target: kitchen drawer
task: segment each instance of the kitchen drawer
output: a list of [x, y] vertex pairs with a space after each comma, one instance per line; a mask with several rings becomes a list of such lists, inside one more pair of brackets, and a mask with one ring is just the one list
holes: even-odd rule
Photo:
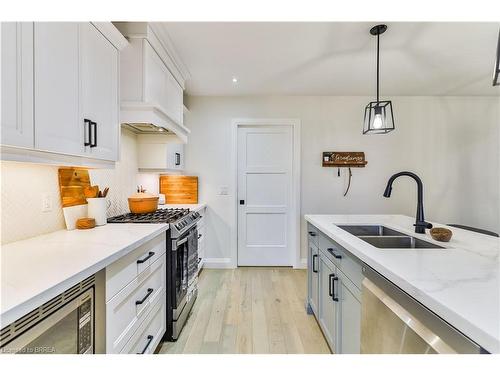
[[319, 245], [319, 230], [309, 223], [308, 224], [307, 229], [308, 235], [308, 239], [309, 243], [313, 243], [317, 248]]
[[319, 234], [319, 247], [322, 252], [351, 280], [358, 289], [361, 289], [361, 284], [363, 279], [362, 270], [362, 263], [354, 256], [333, 240], [321, 233]]
[[163, 294], [162, 298], [155, 304], [147, 316], [142, 322], [136, 331], [120, 352], [122, 354], [148, 354], [153, 353], [161, 340], [166, 330], [166, 311], [165, 294]]
[[117, 353], [130, 338], [140, 324], [142, 320], [149, 312], [154, 304], [160, 300], [164, 302], [166, 275], [166, 259], [164, 254], [157, 260], [124, 288], [106, 304], [106, 331], [107, 353]]
[[124, 287], [158, 259], [166, 252], [166, 234], [163, 233], [144, 244], [128, 254], [124, 256], [106, 268], [106, 301], [108, 301], [112, 298]]

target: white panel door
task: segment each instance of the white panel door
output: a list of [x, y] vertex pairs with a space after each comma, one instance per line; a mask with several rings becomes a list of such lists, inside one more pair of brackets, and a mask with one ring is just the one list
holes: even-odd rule
[[292, 156], [292, 126], [249, 126], [247, 127], [238, 127], [238, 253], [238, 266], [292, 266], [294, 257], [292, 252], [290, 226], [291, 222]]
[[34, 147], [33, 108], [33, 23], [1, 22], [1, 29], [1, 140], [1, 144], [30, 148]]
[[114, 161], [118, 159], [118, 141], [119, 127], [118, 110], [119, 106], [118, 99], [118, 50], [90, 23], [83, 23], [80, 30], [81, 82], [82, 119], [92, 120], [90, 146], [87, 150], [90, 157], [94, 158]]
[[57, 152], [81, 156], [85, 155], [84, 136], [84, 123], [80, 119], [79, 96], [79, 23], [71, 22], [64, 23], [58, 22], [37, 22], [34, 26], [34, 57], [35, 93], [34, 97], [35, 105], [35, 149]]

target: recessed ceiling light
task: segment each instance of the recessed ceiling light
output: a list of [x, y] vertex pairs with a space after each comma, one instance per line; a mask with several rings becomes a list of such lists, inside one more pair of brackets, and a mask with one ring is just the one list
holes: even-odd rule
[[233, 77], [232, 80], [233, 83], [237, 83], [238, 81], [239, 80], [235, 77]]

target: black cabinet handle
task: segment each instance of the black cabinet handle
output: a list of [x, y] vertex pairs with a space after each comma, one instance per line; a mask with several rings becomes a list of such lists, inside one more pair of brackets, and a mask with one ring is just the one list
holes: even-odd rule
[[312, 257], [312, 270], [314, 273], [318, 273], [318, 271], [315, 267], [315, 259], [319, 256], [316, 254], [315, 253]]
[[340, 301], [339, 300], [337, 296], [336, 297], [335, 288], [335, 282], [339, 280], [338, 277], [336, 277], [333, 273], [332, 282], [333, 280], [332, 291], [332, 300], [336, 302]]
[[155, 252], [150, 251], [146, 257], [142, 259], [137, 260], [137, 264], [141, 264], [145, 262], [153, 256], [155, 255]]
[[310, 231], [308, 232], [310, 236], [314, 237], [317, 235], [315, 234], [317, 233]]
[[90, 130], [91, 124], [91, 120], [87, 119], [84, 119], [84, 146], [90, 146], [91, 144], [90, 139], [91, 141], [91, 128]]
[[153, 288], [148, 288], [147, 291], [146, 295], [144, 296], [142, 300], [140, 300], [136, 301], [136, 305], [139, 305], [145, 302], [148, 297], [150, 296], [153, 291]]
[[175, 153], [175, 164], [176, 166], [180, 165], [180, 153]]
[[335, 257], [333, 258], [340, 259], [343, 257], [340, 255], [335, 253], [333, 248], [328, 248], [327, 250]]
[[329, 296], [332, 297], [333, 297], [333, 281], [332, 283], [334, 276], [335, 278], [335, 274], [333, 273], [329, 275]]
[[144, 354], [151, 343], [154, 337], [153, 335], [148, 335], [147, 338], [147, 343], [146, 345], [141, 352], [136, 353], [138, 354]]
[[92, 128], [93, 126], [93, 132], [90, 132], [88, 133], [91, 134], [93, 133], [93, 141], [91, 138], [90, 143], [90, 148], [97, 147], [97, 123], [92, 121], [90, 121], [90, 127], [88, 128]]
[[202, 234], [199, 234], [198, 237], [199, 240], [202, 236]]

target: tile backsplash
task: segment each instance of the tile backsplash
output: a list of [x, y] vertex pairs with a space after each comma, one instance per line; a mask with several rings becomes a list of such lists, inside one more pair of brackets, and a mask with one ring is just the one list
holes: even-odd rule
[[[10, 162], [1, 162], [1, 243], [3, 244], [66, 228], [61, 206], [58, 184], [58, 167], [46, 165]], [[115, 169], [94, 169], [89, 171], [92, 185], [100, 185], [101, 191], [107, 185], [110, 189], [108, 195], [110, 206], [108, 210], [108, 217], [128, 212], [128, 196], [134, 192], [138, 183], [137, 148], [136, 135], [127, 130], [122, 130], [121, 139], [121, 150], [120, 161], [115, 164]], [[42, 195], [50, 195], [52, 202], [52, 210], [48, 212], [42, 212]], [[149, 177], [148, 180], [154, 181], [154, 177]]]

